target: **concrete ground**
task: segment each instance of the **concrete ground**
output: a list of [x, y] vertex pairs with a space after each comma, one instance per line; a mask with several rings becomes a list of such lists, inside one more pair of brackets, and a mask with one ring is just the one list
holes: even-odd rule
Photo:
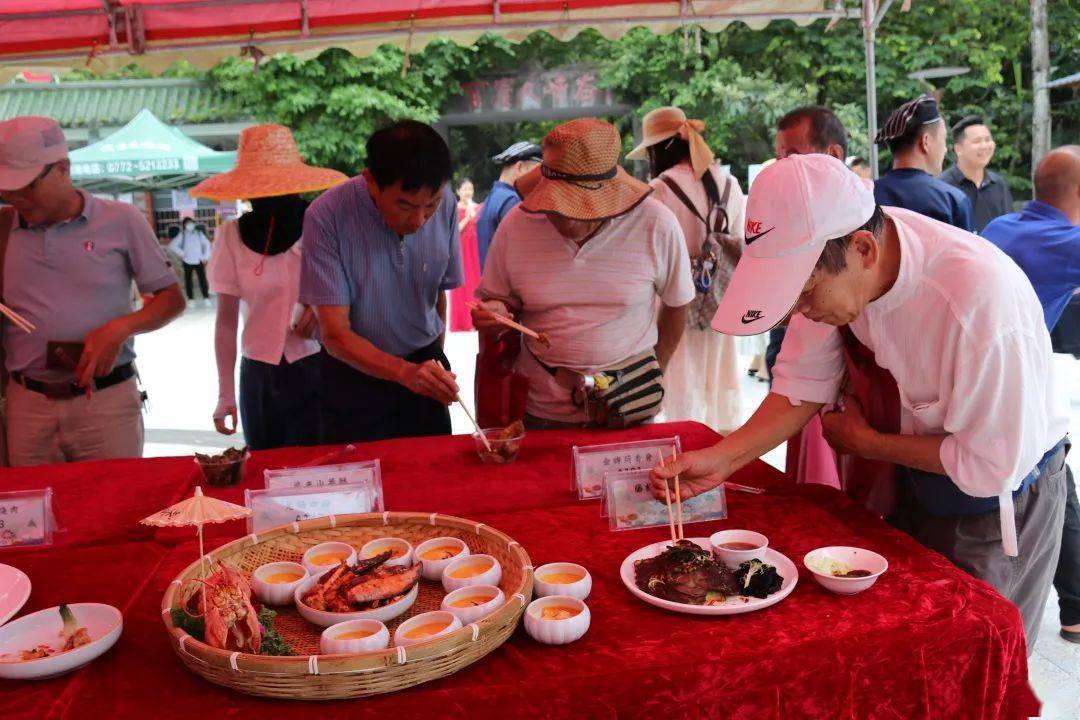
[[[189, 454], [193, 451], [218, 452], [231, 445], [243, 446], [242, 436], [225, 437], [213, 430], [212, 415], [217, 401], [217, 379], [213, 348], [213, 328], [214, 310], [198, 300], [180, 319], [161, 331], [137, 339], [140, 375], [151, 397], [146, 422], [147, 433], [146, 456]], [[1042, 717], [1055, 720], [1080, 720], [1080, 645], [1069, 643], [1059, 637], [1057, 598], [1051, 590], [1039, 637], [1029, 662], [1029, 680], [1044, 704]], [[450, 333], [447, 342], [447, 354], [457, 375], [463, 398], [471, 406], [474, 361], [477, 350], [476, 333]], [[1069, 403], [1074, 438], [1080, 433], [1080, 362], [1066, 356], [1057, 356], [1059, 375], [1070, 384], [1063, 394]], [[742, 382], [744, 415], [748, 416], [766, 394], [766, 385], [746, 375]], [[471, 433], [471, 424], [459, 405], [451, 410], [454, 433]], [[783, 470], [785, 448], [781, 446], [763, 458], [771, 464]], [[744, 358], [743, 366], [749, 365], [749, 358]]]

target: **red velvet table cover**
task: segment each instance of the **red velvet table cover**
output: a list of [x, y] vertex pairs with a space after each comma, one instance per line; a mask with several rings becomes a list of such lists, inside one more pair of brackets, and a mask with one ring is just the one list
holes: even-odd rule
[[[1038, 714], [1039, 705], [1028, 685], [1025, 642], [1018, 612], [987, 585], [977, 581], [826, 487], [788, 485], [779, 474], [759, 463], [741, 472], [738, 481], [769, 487], [762, 497], [729, 492], [729, 520], [688, 526], [687, 535], [706, 535], [720, 528], [745, 527], [765, 532], [774, 546], [801, 567], [799, 585], [788, 599], [766, 611], [725, 618], [698, 618], [664, 612], [638, 601], [622, 586], [618, 573], [623, 557], [640, 546], [664, 538], [665, 529], [610, 533], [596, 502], [578, 502], [569, 491], [569, 443], [577, 434], [534, 433], [517, 464], [499, 467], [478, 466], [468, 437], [388, 442], [358, 448], [358, 458], [370, 451], [383, 458], [388, 508], [464, 515], [509, 533], [530, 552], [534, 565], [561, 560], [583, 563], [594, 576], [591, 630], [581, 641], [561, 648], [536, 644], [520, 629], [505, 646], [454, 676], [384, 697], [314, 704], [252, 698], [211, 685], [186, 670], [170, 649], [160, 616], [160, 598], [170, 580], [197, 556], [194, 542], [175, 536], [165, 558], [153, 543], [143, 543], [151, 552], [120, 545], [96, 548], [140, 569], [146, 588], [115, 583], [123, 567], [101, 574], [84, 558], [71, 564], [64, 578], [47, 570], [91, 549], [49, 551], [27, 569], [44, 604], [67, 592], [71, 601], [100, 599], [125, 607], [125, 633], [113, 651], [75, 675], [43, 684], [7, 683], [0, 709], [23, 709], [28, 717], [200, 718], [223, 713], [230, 717], [435, 717], [938, 718], [1020, 718]], [[853, 597], [834, 596], [819, 588], [801, 565], [803, 553], [825, 544], [853, 544], [880, 552], [890, 560], [890, 569], [870, 591]], [[618, 435], [619, 439], [680, 433], [687, 450], [716, 440], [700, 425], [653, 426]], [[301, 449], [256, 454], [250, 468], [302, 462], [320, 453]], [[604, 432], [583, 441], [608, 441]], [[229, 539], [219, 533], [212, 545]]]

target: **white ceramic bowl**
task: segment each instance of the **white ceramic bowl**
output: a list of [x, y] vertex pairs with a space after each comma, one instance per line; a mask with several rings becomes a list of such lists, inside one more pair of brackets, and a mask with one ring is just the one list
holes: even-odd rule
[[339, 542], [325, 542], [316, 545], [305, 552], [302, 558], [302, 564], [311, 576], [317, 576], [321, 575], [337, 566], [338, 562], [323, 565], [315, 564], [311, 559], [328, 553], [347, 554], [346, 561], [351, 567], [357, 563], [357, 554], [355, 548], [347, 543]]
[[[501, 579], [501, 565], [497, 559], [489, 555], [482, 554], [458, 558], [448, 564], [444, 569], [442, 576], [442, 583], [444, 590], [448, 593], [463, 587], [482, 585], [497, 585]], [[491, 565], [486, 570], [470, 577], [461, 578], [453, 576], [453, 573], [465, 567], [469, 567], [475, 564]]]
[[345, 621], [365, 619], [377, 620], [385, 623], [398, 617], [410, 609], [415, 602], [419, 591], [419, 583], [413, 586], [412, 590], [398, 601], [372, 610], [360, 610], [341, 613], [317, 610], [304, 604], [301, 598], [314, 584], [318, 580], [318, 576], [310, 576], [294, 590], [294, 603], [301, 616], [309, 622], [322, 627], [328, 627]]
[[[455, 614], [444, 610], [439, 610], [419, 614], [407, 620], [400, 624], [394, 634], [394, 645], [405, 647], [422, 643], [451, 633], [461, 628], [462, 624]], [[445, 627], [435, 634], [414, 638], [407, 637], [408, 633], [422, 626], [436, 623], [446, 623]]]
[[[763, 560], [768, 546], [768, 538], [762, 534], [753, 531], [733, 529], [720, 531], [710, 536], [709, 541], [713, 555], [730, 568], [735, 569], [743, 563], [754, 559]], [[744, 550], [739, 550], [724, 548], [723, 544], [733, 542], [748, 543], [754, 545], [754, 549]]]
[[20, 652], [41, 645], [58, 646], [63, 623], [57, 606], [26, 615], [0, 627], [0, 679], [39, 679], [57, 676], [85, 665], [108, 651], [116, 642], [122, 632], [123, 622], [121, 612], [112, 606], [96, 603], [76, 603], [68, 605], [79, 627], [85, 627], [91, 639], [90, 643], [66, 652], [37, 660], [6, 662], [8, 655], [18, 658]]
[[[443, 599], [440, 609], [453, 613], [464, 625], [478, 621], [491, 614], [505, 603], [505, 596], [502, 590], [492, 585], [481, 585], [462, 588], [449, 593]], [[484, 603], [477, 605], [472, 605], [464, 607], [455, 607], [453, 603], [467, 598], [490, 598]]]
[[[870, 588], [888, 568], [888, 561], [877, 553], [859, 548], [844, 546], [831, 546], [815, 549], [804, 556], [804, 564], [819, 584], [832, 592], [843, 595], [853, 595]], [[866, 570], [870, 572], [869, 576], [852, 578], [838, 577], [815, 569], [822, 563], [828, 563], [830, 561], [841, 563], [853, 570]]]
[[[387, 628], [381, 621], [367, 619], [342, 622], [325, 629], [320, 638], [320, 651], [324, 654], [357, 654], [381, 650], [389, 646], [390, 636]], [[367, 637], [355, 639], [339, 639], [339, 636], [356, 631], [373, 633]]]
[[[470, 549], [464, 541], [453, 537], [438, 537], [423, 542], [416, 546], [414, 553], [414, 560], [422, 564], [422, 578], [436, 582], [441, 579], [443, 571], [448, 564], [459, 557], [464, 557], [470, 555]], [[445, 546], [452, 546], [460, 549], [457, 554], [448, 558], [440, 560], [426, 560], [423, 556], [426, 552]]]
[[[524, 620], [527, 633], [534, 639], [544, 644], [559, 645], [571, 643], [581, 638], [589, 629], [591, 622], [591, 614], [586, 604], [579, 599], [564, 595], [556, 595], [533, 600], [526, 609]], [[556, 620], [542, 618], [540, 612], [546, 606], [564, 606], [577, 608], [581, 611], [571, 618]]]
[[361, 548], [358, 558], [362, 560], [371, 558], [389, 550], [402, 553], [388, 560], [384, 564], [388, 566], [398, 566], [411, 567], [413, 563], [413, 546], [402, 538], [386, 537], [370, 541]]
[[[566, 595], [582, 600], [586, 600], [592, 589], [592, 577], [583, 566], [572, 563], [559, 562], [544, 565], [534, 571], [534, 592], [537, 597], [544, 597], [556, 595]], [[581, 579], [571, 583], [558, 583], [545, 581], [544, 578], [554, 574], [573, 574]]]
[[[307, 570], [303, 565], [293, 562], [283, 561], [264, 564], [257, 568], [252, 575], [252, 587], [258, 599], [267, 605], [279, 606], [292, 604], [295, 589], [309, 576]], [[293, 582], [267, 582], [265, 578], [278, 573], [293, 573], [301, 576]]]

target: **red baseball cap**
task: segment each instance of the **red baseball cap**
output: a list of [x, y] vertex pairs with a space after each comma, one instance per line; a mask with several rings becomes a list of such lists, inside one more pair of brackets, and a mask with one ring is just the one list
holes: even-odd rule
[[68, 149], [65, 137], [58, 123], [51, 118], [35, 116], [21, 116], [0, 122], [0, 191], [12, 191], [26, 187], [38, 177], [47, 165], [57, 162], [68, 157]]

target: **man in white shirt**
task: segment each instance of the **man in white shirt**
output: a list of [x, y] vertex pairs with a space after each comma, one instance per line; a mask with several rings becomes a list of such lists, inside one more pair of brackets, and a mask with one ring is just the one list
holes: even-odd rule
[[[876, 206], [870, 190], [838, 160], [824, 155], [802, 155], [778, 161], [758, 177], [749, 197], [746, 236], [752, 237], [713, 322], [714, 329], [733, 334], [760, 333], [794, 312], [777, 365], [772, 392], [745, 425], [713, 448], [686, 454], [668, 468], [653, 470], [654, 493], [679, 472], [684, 495], [694, 495], [712, 487], [795, 432], [823, 407], [842, 399], [842, 407], [823, 416], [826, 438], [841, 451], [904, 466], [906, 473], [896, 524], [973, 575], [988, 581], [1020, 608], [1032, 648], [1057, 559], [1064, 510], [1064, 440], [1068, 421], [1055, 407], [1050, 344], [1040, 305], [1026, 277], [1002, 252], [971, 234], [905, 209]], [[877, 363], [896, 377], [901, 403], [900, 434], [873, 431], [853, 397], [841, 398], [845, 349], [863, 345], [874, 353]]]
[[[543, 165], [518, 180], [516, 187], [523, 200], [499, 226], [487, 258], [478, 294], [485, 302], [472, 316], [480, 332], [497, 333], [506, 330], [492, 315], [514, 316], [524, 325], [547, 336], [551, 346], [527, 338], [515, 369], [530, 379], [525, 421], [528, 427], [577, 426], [605, 422], [590, 400], [586, 380], [637, 361], [663, 369], [678, 343], [686, 324], [686, 309], [694, 295], [683, 234], [672, 211], [648, 197], [651, 188], [629, 176], [618, 164], [621, 144], [617, 130], [608, 122], [584, 117], [556, 127], [543, 141]], [[661, 396], [654, 383], [646, 407], [636, 406], [636, 416], [659, 411]]]
[[206, 274], [206, 263], [211, 255], [211, 243], [202, 230], [197, 226], [192, 218], [185, 218], [179, 232], [169, 245], [169, 250], [178, 256], [182, 261], [184, 272], [186, 296], [190, 304], [194, 302], [193, 273], [197, 276], [205, 305], [210, 306], [208, 280]]

